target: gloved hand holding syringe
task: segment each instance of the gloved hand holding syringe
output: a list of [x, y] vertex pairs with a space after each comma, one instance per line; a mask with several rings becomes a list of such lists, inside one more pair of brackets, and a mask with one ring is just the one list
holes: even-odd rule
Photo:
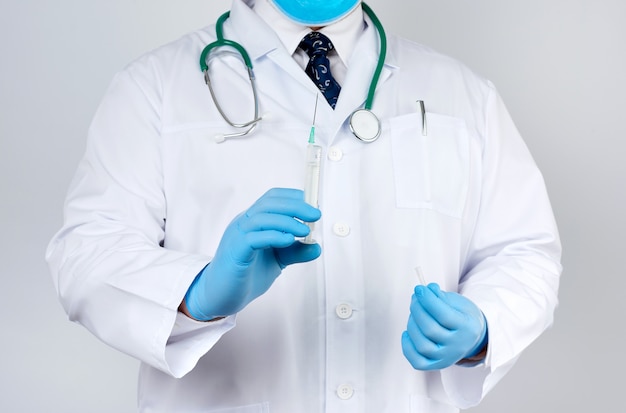
[[[315, 144], [315, 123], [318, 99], [316, 98], [313, 120], [309, 136], [306, 154], [305, 168], [305, 179], [304, 192], [305, 202], [316, 208], [318, 207], [319, 188], [322, 152], [322, 147]], [[309, 233], [301, 242], [308, 244], [314, 244], [316, 241], [311, 237], [314, 229], [314, 223], [307, 223], [310, 229]]]

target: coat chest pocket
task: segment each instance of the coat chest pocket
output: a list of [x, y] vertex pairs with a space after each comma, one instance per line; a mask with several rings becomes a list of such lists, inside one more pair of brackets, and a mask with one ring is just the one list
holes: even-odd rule
[[421, 115], [412, 114], [390, 119], [390, 128], [394, 179], [396, 194], [396, 205], [400, 208], [423, 208], [430, 209], [452, 217], [461, 218], [469, 186], [469, 135], [465, 122], [461, 119], [436, 114], [426, 113], [427, 121], [426, 136], [422, 132], [422, 124]]

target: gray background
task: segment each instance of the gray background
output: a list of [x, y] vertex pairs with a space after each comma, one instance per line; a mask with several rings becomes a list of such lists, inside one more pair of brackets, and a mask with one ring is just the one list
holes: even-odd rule
[[[623, 412], [624, 333], [624, 237], [626, 105], [626, 3], [622, 0], [537, 0], [506, 2], [499, 0], [369, 0], [387, 28], [458, 58], [495, 83], [544, 173], [562, 234], [565, 268], [555, 326], [530, 347], [513, 370], [474, 412]], [[3, 286], [0, 290], [3, 335], [0, 344], [0, 412], [134, 412], [137, 362], [103, 345], [78, 326], [68, 322], [55, 295], [43, 256], [47, 242], [60, 225], [63, 198], [84, 146], [86, 130], [97, 105], [115, 71], [144, 52], [211, 22], [230, 5], [230, 0], [100, 0], [0, 0], [0, 188], [2, 192], [0, 249]]]

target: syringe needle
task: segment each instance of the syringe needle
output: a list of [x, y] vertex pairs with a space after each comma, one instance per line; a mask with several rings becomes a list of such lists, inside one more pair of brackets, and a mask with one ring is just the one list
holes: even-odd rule
[[308, 143], [310, 144], [314, 144], [315, 142], [314, 136], [315, 134], [315, 127], [316, 115], [318, 103], [319, 95], [316, 95], [316, 98], [314, 110], [313, 119], [311, 128]]

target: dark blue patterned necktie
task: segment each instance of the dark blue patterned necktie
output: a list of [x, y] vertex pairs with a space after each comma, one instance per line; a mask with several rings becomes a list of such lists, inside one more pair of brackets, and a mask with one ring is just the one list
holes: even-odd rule
[[330, 64], [327, 53], [335, 48], [327, 37], [319, 32], [313, 31], [306, 35], [301, 42], [299, 47], [306, 52], [310, 59], [305, 69], [305, 71], [317, 86], [333, 109], [335, 108], [341, 88], [337, 81], [333, 77], [330, 71]]

